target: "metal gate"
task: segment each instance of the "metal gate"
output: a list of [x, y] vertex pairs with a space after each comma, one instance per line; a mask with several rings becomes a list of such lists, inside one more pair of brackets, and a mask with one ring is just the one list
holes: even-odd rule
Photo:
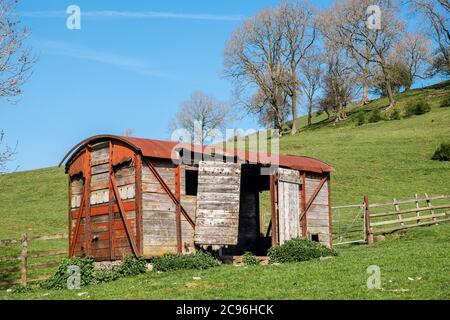
[[361, 243], [366, 242], [365, 218], [364, 211], [365, 206], [363, 204], [359, 205], [349, 205], [332, 207], [333, 223], [333, 245], [340, 245], [354, 243]]

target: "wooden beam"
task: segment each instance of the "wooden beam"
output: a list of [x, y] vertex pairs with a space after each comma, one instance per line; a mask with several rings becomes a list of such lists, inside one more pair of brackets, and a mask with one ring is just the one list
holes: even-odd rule
[[[427, 206], [428, 208], [432, 208], [433, 207], [431, 203], [431, 201], [427, 193], [425, 193], [425, 197]], [[433, 214], [434, 214], [434, 210], [432, 209], [430, 209], [430, 213]], [[417, 216], [420, 217], [420, 212], [417, 212]], [[418, 201], [417, 203], [417, 209], [419, 206]], [[436, 221], [436, 218], [433, 218], [433, 221]], [[419, 220], [416, 222], [418, 223], [421, 221]]]
[[176, 206], [180, 206], [181, 213], [182, 213], [185, 219], [186, 219], [193, 229], [195, 229], [195, 224], [193, 221], [179, 202], [176, 197], [171, 191], [170, 189], [159, 174], [155, 168], [152, 163], [150, 163], [146, 158], [144, 161], [154, 176], [158, 181], [165, 191], [169, 196], [172, 200]]
[[126, 212], [124, 208], [120, 194], [115, 181], [115, 177], [114, 172], [110, 177], [111, 182], [113, 189], [115, 197], [119, 207], [119, 211], [121, 215], [129, 241], [131, 245], [133, 253], [136, 257], [138, 256], [138, 252], [136, 246], [134, 235], [133, 235], [131, 226], [126, 215]]
[[302, 214], [307, 211], [306, 210], [306, 173], [302, 171], [301, 176], [302, 181], [301, 188], [301, 209], [300, 211], [301, 213], [299, 218], [300, 222], [299, 226], [300, 225], [302, 229], [302, 236], [306, 238], [307, 232], [307, 216]]
[[181, 218], [181, 188], [180, 165], [178, 164], [175, 169], [175, 196], [177, 200], [176, 209], [176, 227], [177, 247], [177, 251], [180, 255], [182, 252], [182, 239]]
[[407, 209], [402, 210], [398, 211], [389, 212], [373, 214], [370, 216], [373, 218], [382, 217], [386, 216], [402, 214], [416, 212], [421, 211], [434, 210], [441, 209], [445, 209], [450, 208], [450, 205], [441, 205], [437, 206], [433, 206], [417, 208]]
[[278, 245], [278, 222], [276, 202], [277, 202], [276, 191], [276, 177], [275, 173], [270, 175], [270, 188], [271, 210], [271, 216], [272, 238], [272, 246], [274, 246]]
[[[114, 227], [113, 229], [114, 223], [114, 193], [111, 181], [110, 180], [108, 185], [109, 191], [109, 199], [108, 218], [109, 238], [110, 254], [110, 258], [111, 260], [115, 260], [115, 240]], [[109, 144], [109, 172], [108, 170], [110, 177], [113, 173], [112, 161], [113, 153], [113, 149], [114, 145], [112, 141], [110, 139]]]
[[27, 235], [26, 233], [22, 235], [21, 244], [21, 257], [20, 255], [21, 261], [21, 280], [20, 282], [22, 286], [26, 286], [27, 284], [28, 264], [28, 240]]
[[370, 219], [369, 202], [367, 194], [365, 197], [364, 195], [364, 211], [365, 223], [366, 235], [366, 239], [368, 244], [372, 244], [373, 242], [373, 235], [371, 226]]
[[85, 240], [87, 255], [91, 255], [92, 239], [91, 221], [90, 210], [90, 202], [91, 190], [90, 186], [91, 182], [91, 164], [90, 166], [91, 158], [91, 147], [88, 145], [86, 148], [86, 152], [87, 152], [84, 171], [85, 179], [85, 190], [86, 194], [85, 199]]
[[72, 216], [71, 212], [72, 208], [71, 206], [72, 202], [71, 183], [71, 178], [72, 177], [68, 176], [68, 255], [70, 256], [71, 241], [72, 227]]
[[328, 210], [329, 236], [329, 242], [331, 248], [332, 246], [332, 216], [331, 197], [331, 175], [329, 172], [327, 176], [328, 198]]
[[136, 214], [135, 218], [136, 224], [136, 234], [137, 248], [140, 256], [143, 254], [143, 236], [142, 200], [142, 160], [140, 154], [135, 154], [135, 210]]

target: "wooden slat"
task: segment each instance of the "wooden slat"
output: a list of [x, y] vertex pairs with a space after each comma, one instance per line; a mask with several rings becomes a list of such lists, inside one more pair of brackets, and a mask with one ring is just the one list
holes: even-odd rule
[[7, 256], [5, 257], [0, 257], [0, 262], [8, 262], [17, 261], [21, 259], [20, 256]]
[[52, 268], [59, 265], [60, 263], [58, 261], [54, 261], [54, 262], [43, 263], [39, 264], [29, 265], [29, 269], [32, 270], [40, 270], [45, 269]]
[[[431, 199], [429, 197], [427, 193], [425, 193], [425, 196], [427, 207], [431, 209], [430, 210], [431, 214], [434, 214], [434, 210], [431, 208], [433, 207], [431, 203]], [[436, 218], [432, 219], [435, 221], [436, 221]], [[418, 214], [419, 216], [419, 213]]]
[[[418, 194], [415, 194], [415, 201], [416, 199], [415, 204], [416, 208], [420, 208], [418, 196]], [[416, 215], [418, 218], [420, 218], [420, 211], [418, 211]], [[420, 219], [419, 219], [417, 221], [418, 224], [420, 221]], [[432, 215], [434, 212], [435, 211], [431, 211]]]
[[16, 267], [0, 268], [0, 274], [5, 273], [12, 273], [21, 271], [21, 267], [19, 266], [14, 266]]
[[32, 258], [49, 257], [50, 257], [62, 255], [66, 254], [66, 251], [64, 250], [55, 250], [51, 251], [41, 252], [33, 254], [32, 254], [27, 257]]
[[[429, 200], [448, 199], [450, 199], [450, 195], [439, 195], [441, 196], [436, 196], [429, 198]], [[417, 200], [418, 199], [407, 199], [409, 200], [404, 200], [398, 201], [398, 204], [404, 204], [415, 203]], [[373, 208], [387, 206], [392, 205], [388, 203], [377, 204], [377, 203], [375, 204], [371, 204], [370, 207]], [[426, 201], [426, 198], [419, 198], [418, 200], [421, 201]]]
[[400, 221], [402, 220], [402, 216], [401, 213], [399, 213], [400, 210], [399, 205], [396, 199], [394, 197], [393, 199], [393, 203], [395, 210], [398, 213], [397, 218], [398, 216], [398, 220], [403, 227], [404, 223], [404, 222]]
[[441, 223], [450, 221], [450, 218], [446, 218], [448, 219], [443, 219], [436, 221], [438, 222], [433, 221], [429, 222], [422, 222], [418, 224], [414, 224], [396, 227], [392, 228], [380, 229], [378, 230], [374, 229], [374, 233], [385, 233], [392, 232], [405, 229], [417, 227], [422, 226], [437, 224], [437, 222]]
[[398, 211], [388, 212], [385, 213], [371, 214], [371, 218], [383, 217], [387, 216], [394, 215], [409, 213], [421, 211], [433, 210], [442, 209], [446, 209], [450, 208], [450, 205], [441, 205], [439, 206], [434, 206], [418, 208], [406, 209]]
[[54, 240], [63, 239], [67, 239], [68, 235], [66, 234], [54, 234], [56, 235], [40, 236], [31, 237], [30, 236], [29, 241], [37, 241]]
[[440, 213], [438, 214], [423, 215], [418, 217], [417, 216], [409, 218], [404, 218], [400, 219], [390, 220], [379, 222], [372, 222], [371, 225], [372, 227], [384, 225], [395, 224], [401, 222], [402, 224], [400, 225], [405, 226], [404, 222], [418, 221], [428, 219], [433, 219], [433, 221], [440, 221], [435, 219], [438, 217], [446, 216], [446, 213]]
[[16, 244], [20, 243], [20, 240], [14, 239], [2, 239], [4, 240], [0, 240], [0, 245], [7, 245]]

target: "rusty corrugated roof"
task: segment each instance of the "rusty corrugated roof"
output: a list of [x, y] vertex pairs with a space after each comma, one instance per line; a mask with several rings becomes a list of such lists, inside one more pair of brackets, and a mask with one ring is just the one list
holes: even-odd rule
[[[92, 144], [104, 140], [113, 139], [126, 143], [146, 157], [150, 157], [166, 159], [172, 159], [172, 152], [176, 149], [184, 149], [189, 151], [207, 153], [207, 151], [213, 148], [216, 154], [230, 155], [230, 152], [226, 152], [222, 149], [213, 147], [202, 147], [197, 145], [183, 144], [178, 142], [119, 136], [113, 135], [96, 135], [82, 141], [73, 147], [65, 156], [59, 164], [60, 167], [67, 159], [66, 168], [82, 149], [88, 144]], [[326, 172], [333, 172], [334, 168], [328, 164], [317, 159], [305, 156], [293, 155], [284, 155], [280, 154], [279, 157], [271, 157], [270, 154], [259, 152], [234, 150], [234, 155], [238, 155], [239, 159], [244, 160], [250, 163], [256, 163], [264, 165], [277, 164], [280, 166], [297, 170], [315, 172], [319, 173]], [[274, 158], [278, 158], [278, 163], [274, 162]]]

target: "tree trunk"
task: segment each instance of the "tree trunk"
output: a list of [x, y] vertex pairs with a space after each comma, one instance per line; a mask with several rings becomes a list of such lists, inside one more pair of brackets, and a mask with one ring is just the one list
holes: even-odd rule
[[[368, 94], [368, 86], [369, 66], [369, 62], [365, 61], [364, 67], [362, 71], [362, 90], [363, 90], [362, 94], [362, 98], [360, 103], [361, 107], [369, 103]], [[370, 54], [370, 47], [366, 41], [365, 51], [367, 56], [371, 55]]]
[[367, 74], [367, 70], [365, 70], [363, 71], [362, 82], [362, 97], [360, 103], [361, 106], [363, 106], [369, 103], [368, 95], [368, 91]]
[[312, 111], [313, 103], [312, 99], [309, 99], [308, 117], [308, 126], [311, 126], [312, 122]]
[[291, 135], [293, 135], [297, 133], [296, 122], [297, 114], [297, 110], [296, 106], [297, 102], [297, 93], [295, 89], [294, 91], [291, 98], [292, 100], [292, 122]]
[[386, 79], [386, 90], [389, 101], [389, 105], [386, 109], [386, 110], [390, 109], [395, 106], [396, 102], [394, 97], [391, 85], [391, 83], [390, 79]]

